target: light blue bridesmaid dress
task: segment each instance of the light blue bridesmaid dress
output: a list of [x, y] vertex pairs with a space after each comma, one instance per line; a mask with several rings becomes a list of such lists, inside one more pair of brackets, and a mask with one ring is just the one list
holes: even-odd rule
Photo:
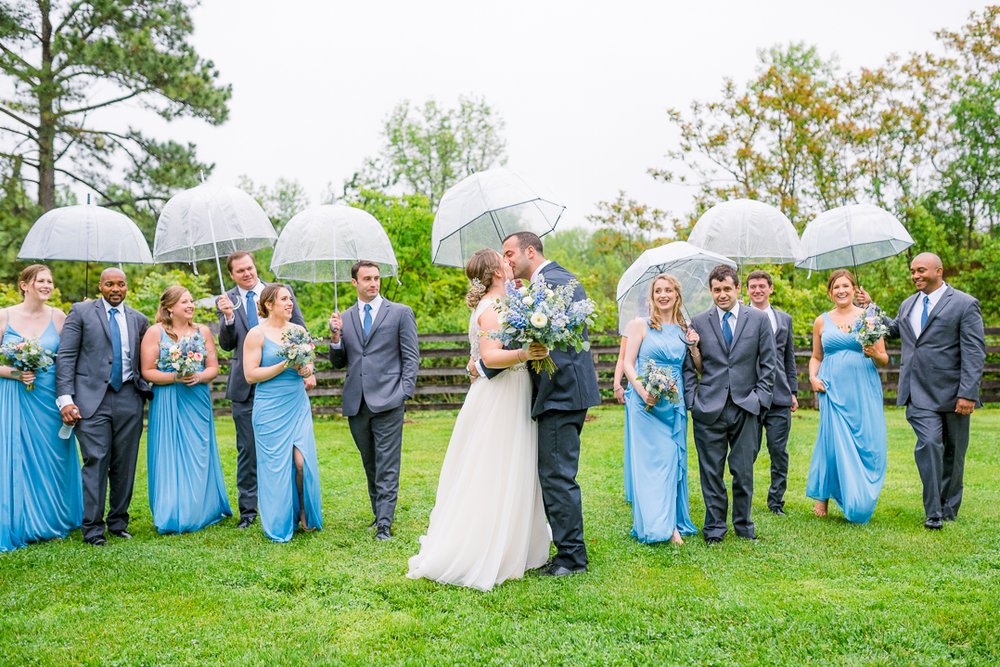
[[19, 380], [0, 378], [0, 552], [10, 551], [25, 546], [23, 511], [23, 448], [20, 435], [20, 412], [18, 393]]
[[825, 383], [826, 393], [819, 393], [820, 421], [808, 478], [806, 496], [818, 500], [833, 499], [851, 523], [867, 523], [873, 514], [885, 479], [887, 452], [887, 436], [881, 383], [874, 362], [864, 354], [862, 348], [853, 335], [842, 332], [825, 312], [822, 336], [823, 360], [816, 376]]
[[[290, 540], [298, 523], [300, 511], [293, 452], [297, 448], [303, 456], [303, 492], [307, 528], [322, 528], [321, 501], [316, 448], [311, 409], [302, 378], [294, 368], [288, 368], [272, 379], [256, 384], [252, 416], [257, 454], [257, 473], [259, 514], [264, 532], [271, 539], [278, 542], [286, 542]], [[281, 346], [265, 337], [260, 367], [268, 367], [284, 361], [279, 352]]]
[[[148, 494], [154, 524], [160, 534], [194, 532], [232, 515], [225, 488], [216, 439], [209, 384], [200, 383], [190, 387], [182, 383], [153, 386], [153, 399], [149, 408], [147, 446]], [[161, 349], [175, 343], [163, 332], [160, 341]]]
[[668, 541], [676, 530], [682, 535], [692, 535], [698, 533], [690, 518], [687, 476], [687, 413], [683, 398], [682, 364], [688, 349], [683, 341], [684, 332], [678, 325], [663, 325], [661, 330], [648, 328], [639, 350], [635, 368], [640, 375], [648, 359], [659, 367], [671, 371], [676, 379], [681, 400], [676, 404], [661, 399], [651, 411], [645, 411], [645, 404], [630, 384], [626, 391], [627, 410], [625, 426], [626, 476], [626, 498], [632, 497], [633, 519], [632, 536], [645, 543]]
[[[37, 372], [33, 390], [28, 391], [23, 383], [15, 382], [20, 413], [19, 426], [22, 454], [23, 487], [21, 499], [25, 541], [30, 542], [64, 537], [81, 525], [83, 508], [80, 460], [77, 451], [75, 437], [64, 439], [57, 437], [62, 425], [60, 413], [56, 405], [55, 366]], [[54, 324], [51, 320], [39, 339], [40, 344], [55, 356], [59, 346], [59, 337]], [[2, 341], [7, 342], [22, 340], [21, 336], [8, 324]]]

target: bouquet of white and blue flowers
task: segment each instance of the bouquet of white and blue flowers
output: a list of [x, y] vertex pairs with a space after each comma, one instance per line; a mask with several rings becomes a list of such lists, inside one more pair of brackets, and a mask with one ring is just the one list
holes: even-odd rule
[[[673, 373], [657, 366], [652, 360], [647, 360], [641, 375], [637, 378], [647, 393], [654, 397], [657, 403], [662, 398], [673, 404], [678, 403], [680, 398], [676, 379]], [[652, 405], [646, 404], [645, 411], [652, 411], [656, 403]]]
[[288, 366], [299, 369], [315, 362], [315, 341], [305, 329], [297, 328], [289, 328], [282, 333], [279, 354], [285, 359]]
[[161, 345], [159, 357], [157, 361], [157, 369], [163, 372], [176, 373], [178, 377], [187, 377], [204, 369], [206, 350], [205, 342], [200, 333], [195, 333], [189, 336], [182, 337], [168, 345]]
[[[574, 293], [578, 283], [574, 281], [551, 289], [543, 279], [518, 288], [514, 282], [507, 282], [505, 295], [499, 299], [495, 307], [499, 314], [499, 330], [490, 335], [507, 347], [526, 347], [533, 342], [539, 343], [550, 349], [574, 349], [578, 352], [590, 349], [589, 341], [584, 339], [584, 331], [587, 325], [593, 325], [594, 302], [589, 299], [574, 301]], [[552, 373], [558, 369], [550, 357], [531, 361], [532, 367], [536, 372]]]
[[852, 324], [850, 331], [862, 346], [869, 346], [874, 344], [884, 337], [889, 333], [888, 327], [884, 323], [883, 312], [879, 307], [870, 303]]
[[[3, 364], [22, 372], [36, 372], [41, 371], [53, 365], [55, 361], [50, 351], [41, 345], [39, 340], [35, 338], [28, 338], [17, 341], [13, 341], [0, 346], [0, 360]], [[31, 392], [34, 388], [34, 383], [26, 384], [26, 390]]]

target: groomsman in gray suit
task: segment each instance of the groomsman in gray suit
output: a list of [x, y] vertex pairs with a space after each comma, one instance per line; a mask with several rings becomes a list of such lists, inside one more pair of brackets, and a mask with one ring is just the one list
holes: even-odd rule
[[694, 437], [699, 457], [699, 469], [706, 511], [703, 534], [707, 544], [720, 543], [727, 531], [728, 497], [724, 478], [727, 461], [732, 474], [733, 528], [738, 537], [753, 540], [757, 538], [751, 515], [753, 488], [753, 463], [760, 436], [760, 420], [771, 405], [776, 363], [774, 336], [767, 316], [759, 310], [741, 305], [738, 300], [738, 276], [732, 267], [720, 265], [710, 273], [709, 285], [715, 305], [707, 311], [695, 316], [690, 324], [699, 334], [699, 342], [684, 361], [684, 387], [686, 404], [694, 421]]
[[[105, 529], [118, 538], [130, 539], [128, 510], [132, 496], [138, 448], [143, 425], [143, 402], [151, 389], [140, 373], [140, 344], [149, 324], [144, 315], [124, 304], [128, 289], [125, 273], [109, 267], [102, 272], [100, 280], [101, 299], [76, 303], [72, 307], [62, 330], [56, 366], [57, 403], [64, 423], [75, 426], [82, 459], [82, 479], [84, 506], [82, 529], [84, 540], [95, 547], [106, 545]], [[106, 524], [104, 512], [109, 484], [110, 494]]]
[[[258, 324], [257, 300], [266, 284], [259, 279], [253, 257], [250, 253], [240, 251], [231, 254], [227, 259], [227, 269], [237, 285], [217, 300], [219, 323], [219, 347], [233, 353], [228, 374], [226, 397], [232, 404], [232, 415], [236, 430], [237, 460], [237, 487], [240, 518], [236, 528], [243, 529], [249, 527], [257, 517], [257, 478], [255, 442], [252, 421], [252, 410], [254, 399], [254, 387], [246, 382], [242, 366], [244, 341], [248, 331]], [[293, 308], [291, 322], [305, 327], [304, 319], [293, 293]], [[234, 303], [241, 305], [234, 309]]]
[[348, 417], [351, 433], [360, 453], [367, 480], [376, 540], [389, 540], [397, 502], [404, 416], [404, 402], [413, 397], [419, 365], [419, 351], [415, 318], [411, 307], [386, 300], [380, 293], [380, 272], [377, 263], [359, 260], [351, 269], [352, 283], [357, 291], [358, 301], [342, 314], [334, 311], [328, 322], [331, 333], [330, 357], [335, 368], [347, 368], [342, 399], [343, 414]]
[[766, 430], [767, 446], [771, 460], [770, 474], [771, 482], [768, 492], [767, 502], [769, 510], [778, 516], [784, 516], [784, 495], [787, 487], [788, 459], [787, 445], [791, 422], [791, 414], [798, 409], [797, 395], [798, 383], [791, 315], [770, 305], [769, 299], [773, 291], [773, 279], [767, 271], [759, 270], [750, 273], [745, 280], [751, 306], [766, 314], [775, 338], [777, 364], [770, 408], [762, 416], [762, 431], [757, 443], [754, 459], [759, 453], [764, 430]]
[[[886, 318], [890, 337], [901, 339], [902, 348], [897, 405], [906, 407], [906, 416], [916, 435], [915, 460], [922, 483], [926, 529], [941, 530], [943, 521], [952, 521], [957, 518], [963, 495], [964, 462], [969, 442], [971, 415], [976, 407], [981, 405], [979, 394], [985, 359], [984, 325], [978, 300], [944, 283], [942, 259], [932, 253], [921, 253], [912, 260], [910, 267], [911, 278], [917, 290], [900, 305], [896, 320]], [[870, 297], [862, 291], [857, 301], [867, 304]]]

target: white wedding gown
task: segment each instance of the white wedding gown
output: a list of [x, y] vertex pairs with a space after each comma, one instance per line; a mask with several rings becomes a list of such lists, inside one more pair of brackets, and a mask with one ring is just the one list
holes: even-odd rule
[[[530, 416], [531, 382], [525, 364], [518, 364], [489, 380], [479, 379], [473, 383], [457, 418], [441, 470], [435, 505], [431, 513], [427, 534], [420, 538], [420, 552], [410, 559], [408, 578], [423, 578], [487, 591], [505, 580], [521, 578], [526, 570], [541, 567], [549, 557], [550, 532], [545, 517], [537, 471], [537, 428]], [[480, 332], [477, 319], [489, 304], [481, 302], [470, 318], [469, 333], [473, 356], [478, 356]]]

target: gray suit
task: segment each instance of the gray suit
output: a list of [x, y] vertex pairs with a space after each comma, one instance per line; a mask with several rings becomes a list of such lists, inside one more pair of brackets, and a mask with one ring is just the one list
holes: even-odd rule
[[901, 303], [896, 320], [887, 319], [891, 337], [901, 339], [902, 347], [897, 405], [906, 407], [907, 418], [916, 434], [915, 460], [923, 485], [923, 500], [926, 518], [951, 520], [957, 517], [963, 494], [964, 461], [969, 442], [970, 416], [955, 413], [957, 398], [965, 398], [980, 406], [979, 392], [985, 359], [984, 326], [978, 299], [946, 285], [944, 294], [930, 312], [923, 330], [917, 337], [909, 321], [914, 308], [922, 308], [923, 292], [918, 292]]
[[419, 363], [419, 350], [415, 317], [411, 307], [388, 301], [384, 296], [367, 338], [363, 334], [362, 323], [357, 302], [343, 313], [341, 345], [330, 348], [330, 358], [335, 368], [347, 368], [342, 399], [343, 414], [348, 417], [352, 435], [360, 453], [366, 475], [371, 506], [377, 525], [389, 527], [393, 523], [398, 494], [404, 409], [404, 402], [414, 394]]
[[[787, 442], [790, 431], [792, 398], [797, 394], [798, 382], [792, 326], [792, 317], [787, 313], [772, 306], [778, 328], [774, 331], [777, 363], [771, 406], [762, 416], [762, 433], [766, 430], [767, 446], [770, 458], [770, 483], [767, 500], [768, 507], [773, 511], [782, 510], [784, 505], [784, 496], [787, 486], [788, 461]], [[761, 449], [762, 437], [758, 439], [754, 460]]]
[[72, 395], [81, 417], [75, 428], [83, 462], [82, 475], [84, 510], [82, 529], [85, 540], [103, 536], [105, 531], [104, 507], [110, 481], [107, 528], [115, 532], [127, 529], [130, 517], [128, 511], [133, 491], [137, 455], [143, 424], [143, 402], [151, 389], [140, 373], [140, 346], [149, 322], [143, 314], [123, 304], [118, 307], [124, 314], [127, 327], [120, 335], [128, 337], [132, 377], [116, 392], [110, 387], [110, 378], [113, 358], [110, 327], [103, 299], [73, 304], [62, 331], [56, 365], [57, 395]]
[[[234, 352], [231, 360], [227, 383], [226, 398], [232, 402], [232, 414], [236, 430], [237, 460], [237, 485], [240, 519], [254, 519], [257, 514], [257, 479], [255, 442], [252, 421], [252, 409], [254, 397], [254, 388], [246, 382], [243, 370], [243, 344], [249, 329], [245, 305], [234, 311], [234, 321], [230, 324], [226, 324], [224, 315], [218, 311], [219, 323], [219, 346], [224, 350]], [[305, 327], [303, 316], [293, 293], [293, 308], [291, 322]], [[235, 287], [227, 292], [228, 297], [234, 304], [240, 297], [239, 287]]]
[[716, 306], [707, 311], [694, 317], [690, 325], [699, 333], [703, 368], [700, 379], [689, 354], [684, 363], [684, 388], [686, 404], [694, 421], [694, 436], [699, 458], [699, 467], [706, 512], [703, 534], [706, 539], [721, 539], [727, 531], [728, 499], [724, 476], [727, 459], [733, 479], [733, 528], [739, 537], [756, 538], [755, 528], [751, 518], [754, 456], [760, 435], [760, 419], [771, 405], [776, 361], [774, 338], [767, 315], [753, 308], [741, 306], [730, 347], [723, 337]]

